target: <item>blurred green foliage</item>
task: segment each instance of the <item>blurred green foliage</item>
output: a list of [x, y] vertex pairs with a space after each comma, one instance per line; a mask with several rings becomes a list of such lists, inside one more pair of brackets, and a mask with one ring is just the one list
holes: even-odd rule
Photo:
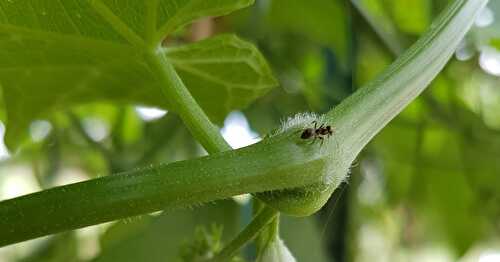
[[[283, 240], [299, 261], [362, 261], [372, 253], [392, 261], [410, 260], [429, 246], [442, 247], [453, 255], [450, 261], [467, 254], [473, 247], [497, 241], [500, 233], [500, 107], [499, 77], [487, 74], [477, 61], [486, 47], [500, 48], [500, 3], [492, 0], [488, 8], [498, 17], [491, 26], [474, 28], [463, 44], [471, 55], [465, 61], [453, 60], [420, 98], [382, 131], [359, 158], [352, 171], [351, 181], [341, 193], [337, 193], [318, 216], [302, 219], [284, 217], [281, 224]], [[304, 1], [258, 0], [254, 6], [225, 17], [211, 20], [210, 34], [233, 32], [256, 44], [282, 85], [243, 109], [252, 130], [264, 135], [277, 127], [282, 119], [297, 112], [308, 111], [323, 112], [334, 106], [364, 83], [370, 80], [424, 32], [449, 0], [365, 0], [339, 1], [315, 0]], [[71, 169], [81, 170], [87, 178], [114, 173], [149, 164], [171, 162], [204, 154], [175, 115], [170, 113], [158, 120], [145, 121], [136, 113], [135, 104], [123, 105], [99, 102], [71, 107], [71, 112], [60, 112], [44, 115], [52, 125], [51, 133], [41, 142], [28, 142], [21, 152], [0, 163], [4, 167], [25, 166], [31, 168], [41, 188], [53, 187]], [[230, 239], [250, 218], [248, 207], [230, 200], [191, 209], [115, 222], [99, 234], [99, 249], [89, 257], [78, 255], [84, 247], [76, 233], [66, 233], [50, 238], [37, 247], [5, 251], [7, 261], [177, 261], [182, 244], [194, 239], [196, 226], [217, 224], [223, 227], [223, 241]], [[90, 140], [84, 124], [88, 118], [99, 118], [107, 127], [107, 136], [101, 141]], [[193, 32], [190, 26], [174, 35], [170, 41], [186, 41]], [[220, 93], [208, 92], [196, 97], [201, 100], [221, 98]], [[4, 91], [4, 100], [0, 99], [0, 120], [5, 121], [4, 103], [9, 103]], [[251, 95], [237, 94], [237, 98], [249, 103]], [[248, 259], [255, 255], [251, 247], [243, 255]], [[221, 120], [229, 110], [218, 111]]]
[[494, 47], [500, 50], [500, 39], [491, 39], [491, 40], [490, 44]]
[[[471, 93], [481, 96], [479, 89], [486, 89], [489, 81], [499, 82], [495, 78], [481, 71], [476, 63], [453, 60], [433, 83], [424, 94], [383, 130], [370, 147], [370, 161], [378, 163], [375, 168], [380, 173], [379, 177], [383, 182], [381, 190], [384, 196], [379, 202], [359, 205], [360, 212], [368, 212], [373, 219], [381, 221], [379, 215], [388, 211], [404, 218], [397, 222], [401, 232], [400, 238], [395, 244], [417, 248], [422, 248], [430, 242], [439, 245], [445, 244], [455, 255], [462, 256], [475, 244], [488, 243], [499, 231], [498, 223], [500, 208], [494, 204], [499, 199], [498, 180], [499, 167], [495, 159], [500, 155], [499, 134], [498, 126], [492, 126], [483, 112], [473, 109], [477, 106], [483, 105], [484, 96], [470, 104]], [[382, 50], [389, 46], [392, 40], [366, 32], [360, 46], [358, 83], [364, 83], [391, 61], [397, 53]], [[398, 28], [396, 39], [412, 39], [422, 32], [417, 29], [428, 25], [430, 15], [436, 14], [443, 1], [397, 1], [402, 5], [406, 5], [405, 9], [400, 9], [399, 13], [403, 16], [403, 10], [412, 10], [411, 16], [404, 16], [404, 20], [393, 17], [393, 26]], [[497, 28], [496, 33], [490, 31], [491, 25], [486, 28], [474, 28], [465, 45], [479, 52], [486, 47], [484, 39], [491, 38], [494, 44], [494, 36], [500, 34]], [[488, 118], [499, 119], [498, 110], [489, 111], [499, 104], [490, 103], [482, 109], [492, 114]], [[500, 11], [498, 3], [494, 2], [489, 7], [497, 15]], [[499, 91], [490, 89], [495, 97]], [[477, 55], [466, 59], [478, 59]], [[368, 11], [370, 15], [377, 16], [381, 14], [373, 14]], [[397, 254], [392, 254], [394, 260]], [[413, 23], [408, 21], [415, 18]]]

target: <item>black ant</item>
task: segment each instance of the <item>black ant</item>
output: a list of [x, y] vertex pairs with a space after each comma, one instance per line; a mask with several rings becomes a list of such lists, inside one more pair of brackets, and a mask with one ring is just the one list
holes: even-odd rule
[[333, 134], [333, 129], [330, 125], [324, 126], [326, 125], [322, 124], [318, 127], [317, 125], [317, 121], [313, 121], [312, 123], [314, 123], [314, 128], [308, 128], [304, 129], [301, 135], [301, 139], [307, 140], [308, 139], [313, 138], [312, 143], [313, 143], [317, 140], [315, 139], [319, 139], [321, 140], [321, 144], [323, 144], [325, 136], [328, 138], [329, 137]]

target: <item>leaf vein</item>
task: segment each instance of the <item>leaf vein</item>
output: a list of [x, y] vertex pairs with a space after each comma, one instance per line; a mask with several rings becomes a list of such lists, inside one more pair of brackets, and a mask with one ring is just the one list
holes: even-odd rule
[[70, 16], [66, 6], [64, 4], [62, 0], [57, 0], [57, 1], [63, 10], [65, 15], [69, 21], [69, 22], [74, 29], [79, 35], [83, 35], [82, 34], [79, 29], [72, 17]]
[[228, 87], [230, 86], [234, 88], [247, 89], [252, 89], [252, 90], [257, 88], [260, 89], [264, 89], [269, 87], [273, 85], [263, 85], [260, 87], [252, 85], [239, 84], [235, 83], [227, 82], [222, 79], [217, 78], [209, 74], [202, 71], [189, 66], [177, 64], [174, 64], [174, 66], [182, 70], [192, 74], [203, 78], [214, 83], [221, 85], [227, 88]]

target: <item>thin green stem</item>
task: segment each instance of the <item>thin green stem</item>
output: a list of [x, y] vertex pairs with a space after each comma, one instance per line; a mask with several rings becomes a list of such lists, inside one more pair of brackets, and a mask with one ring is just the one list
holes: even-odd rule
[[124, 132], [126, 121], [125, 119], [127, 114], [128, 109], [123, 106], [120, 106], [116, 115], [116, 118], [113, 124], [111, 129], [111, 133], [112, 137], [111, 136], [113, 151], [114, 151], [119, 154], [123, 153], [124, 147]]
[[[161, 135], [154, 132], [152, 134], [148, 134], [147, 137], [148, 139], [142, 143], [146, 144], [146, 148], [144, 152], [140, 158], [135, 162], [133, 166], [143, 166], [147, 164], [152, 163], [152, 161], [161, 150], [170, 143], [171, 143], [179, 132], [180, 131], [186, 131], [180, 128], [180, 120], [176, 115], [172, 114], [167, 114], [167, 116], [162, 119], [158, 124], [162, 131]], [[172, 148], [172, 151], [176, 150]]]
[[[201, 108], [191, 95], [178, 75], [171, 63], [168, 62], [164, 55], [160, 53], [149, 55], [149, 61], [153, 67], [157, 69], [157, 73], [163, 83], [162, 91], [171, 103], [175, 103], [173, 106], [177, 111], [190, 131], [197, 140], [202, 144], [209, 154], [227, 151], [232, 149], [227, 143], [221, 135], [217, 127], [212, 124], [209, 119]], [[263, 211], [256, 217], [252, 223], [248, 226], [227, 246], [223, 250], [220, 254], [221, 262], [233, 256], [244, 244], [253, 239], [258, 233], [262, 231], [265, 225], [263, 219], [271, 213], [276, 217], [277, 211], [265, 206]]]
[[255, 239], [257, 257], [260, 257], [267, 249], [271, 243], [277, 239], [279, 239], [279, 224], [280, 218], [279, 213], [265, 228], [258, 236], [256, 240]]
[[214, 258], [209, 261], [212, 262], [223, 262], [228, 261], [247, 243], [251, 241], [256, 238], [259, 233], [263, 231], [266, 226], [274, 220], [278, 215], [278, 211], [266, 206], [257, 214], [246, 228], [234, 239], [219, 253]]
[[112, 153], [107, 149], [101, 144], [93, 140], [87, 133], [81, 123], [79, 118], [72, 112], [67, 112], [67, 115], [71, 123], [80, 136], [84, 139], [87, 144], [103, 154], [105, 157], [109, 157]]
[[72, 112], [68, 112], [67, 115], [70, 121], [74, 128], [77, 132], [85, 141], [88, 145], [98, 151], [102, 156], [105, 160], [107, 164], [109, 173], [111, 174], [114, 172], [114, 168], [113, 153], [111, 152], [101, 144], [93, 140], [87, 133], [81, 123], [79, 118]]
[[172, 65], [162, 53], [148, 53], [147, 60], [162, 84], [161, 90], [171, 105], [179, 115], [191, 133], [201, 144], [205, 148], [209, 154], [230, 150], [232, 149], [222, 137], [219, 132], [219, 130], [209, 119], [202, 109], [195, 100], [187, 89]]
[[[217, 153], [233, 149], [227, 143], [221, 135], [217, 127], [213, 125], [202, 109], [189, 92], [175, 70], [172, 64], [168, 62], [164, 55], [160, 53], [153, 53], [148, 56], [149, 64], [154, 68], [162, 83], [162, 92], [173, 105], [191, 133], [203, 146], [209, 154]], [[223, 261], [230, 258], [245, 244], [253, 239], [258, 233], [262, 231], [265, 225], [269, 221], [264, 221], [271, 212], [274, 218], [278, 213], [269, 207], [265, 207], [261, 214], [256, 217], [252, 223], [248, 226], [227, 246], [223, 250], [218, 257]]]
[[351, 0], [351, 2], [356, 9], [365, 20], [372, 28], [378, 36], [382, 38], [386, 44], [387, 48], [392, 52], [398, 54], [404, 52], [404, 45], [401, 44], [395, 31], [392, 27], [389, 31], [387, 27], [376, 26], [378, 25], [380, 19], [378, 19], [372, 15], [370, 13], [367, 9], [362, 1], [358, 0]]

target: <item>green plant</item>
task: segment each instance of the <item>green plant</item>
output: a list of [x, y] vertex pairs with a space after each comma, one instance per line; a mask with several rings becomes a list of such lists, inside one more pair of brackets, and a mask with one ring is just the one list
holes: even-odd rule
[[[486, 4], [486, 0], [456, 0], [440, 17], [426, 35], [374, 81], [361, 89], [325, 115], [298, 115], [258, 144], [239, 150], [231, 150], [210, 120], [220, 120], [229, 110], [244, 107], [276, 84], [266, 63], [253, 46], [232, 36], [224, 36], [181, 47], [161, 47], [162, 40], [181, 26], [199, 17], [224, 14], [249, 5], [252, 1], [219, 1], [215, 2], [162, 0], [144, 2], [129, 0], [124, 3], [99, 0], [58, 2], [47, 1], [6, 1], [0, 5], [0, 45], [6, 52], [0, 53], [2, 68], [0, 75], [8, 115], [7, 142], [12, 149], [22, 142], [23, 132], [32, 120], [56, 110], [81, 103], [103, 100], [129, 102], [160, 106], [177, 113], [193, 135], [211, 155], [207, 157], [140, 169], [40, 192], [0, 202], [0, 246], [33, 238], [112, 220], [164, 209], [170, 209], [202, 203], [245, 193], [252, 193], [265, 204], [250, 226], [223, 250], [216, 259], [228, 259], [244, 244], [258, 235], [280, 213], [305, 217], [317, 211], [346, 177], [352, 162], [365, 145], [395, 116], [429, 84], [446, 63], [480, 9]], [[314, 120], [334, 126], [334, 137], [321, 144], [302, 140], [298, 134]], [[225, 92], [214, 101], [206, 99], [211, 92], [203, 88], [208, 83], [215, 90]], [[22, 17], [19, 10], [37, 10]], [[271, 242], [280, 243], [276, 235]]]

